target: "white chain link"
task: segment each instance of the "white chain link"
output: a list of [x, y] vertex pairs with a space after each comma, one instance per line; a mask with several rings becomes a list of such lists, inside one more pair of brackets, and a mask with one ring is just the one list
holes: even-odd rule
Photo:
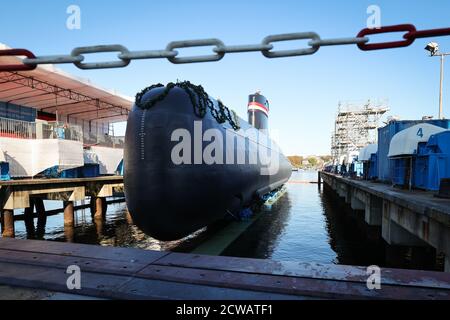
[[[258, 51], [268, 58], [275, 58], [308, 55], [313, 54], [319, 50], [321, 46], [328, 46], [358, 44], [364, 44], [370, 40], [366, 37], [359, 37], [328, 39], [321, 39], [317, 33], [311, 32], [301, 32], [297, 33], [291, 33], [266, 36], [260, 44], [240, 45], [227, 46], [221, 40], [213, 38], [209, 39], [186, 40], [170, 42], [164, 50], [131, 51], [121, 45], [103, 45], [84, 47], [78, 47], [73, 49], [70, 55], [40, 56], [32, 59], [28, 58], [23, 59], [24, 65], [56, 64], [74, 63], [79, 69], [93, 69], [118, 68], [127, 66], [132, 60], [165, 58], [175, 64], [219, 61], [228, 53], [254, 52]], [[213, 46], [213, 54], [196, 56], [182, 57], [178, 57], [179, 52], [174, 49], [182, 48], [201, 47], [203, 46]], [[303, 40], [309, 39], [307, 48], [274, 51], [272, 42]], [[117, 56], [119, 60], [101, 62], [83, 63], [85, 56], [82, 54], [104, 53], [105, 52], [120, 52]]]

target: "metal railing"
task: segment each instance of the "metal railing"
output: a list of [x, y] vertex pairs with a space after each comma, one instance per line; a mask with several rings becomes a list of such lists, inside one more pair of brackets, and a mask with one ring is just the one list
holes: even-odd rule
[[122, 136], [113, 136], [105, 134], [96, 134], [90, 133], [86, 134], [86, 132], [84, 138], [84, 143], [88, 145], [94, 145], [107, 147], [116, 148], [123, 148], [124, 146], [124, 137]]
[[55, 122], [43, 123], [37, 122], [32, 122], [0, 117], [0, 136], [5, 137], [27, 139], [61, 139], [78, 141], [83, 142], [83, 136], [81, 127], [74, 125], [66, 125], [62, 123]]
[[5, 118], [0, 117], [0, 136], [5, 137], [17, 138], [30, 139], [36, 139], [36, 123], [13, 119]]
[[0, 117], [0, 137], [6, 137], [26, 139], [59, 139], [77, 141], [81, 142], [87, 145], [95, 145], [116, 148], [124, 148], [124, 136], [114, 136], [103, 134], [83, 133], [82, 127], [78, 125], [68, 124], [60, 122], [30, 122]]
[[36, 124], [38, 128], [38, 133], [37, 138], [44, 139], [58, 139], [71, 140], [76, 141], [83, 142], [83, 132], [81, 126], [71, 124], [69, 125], [59, 122], [50, 122], [46, 123], [38, 123]]

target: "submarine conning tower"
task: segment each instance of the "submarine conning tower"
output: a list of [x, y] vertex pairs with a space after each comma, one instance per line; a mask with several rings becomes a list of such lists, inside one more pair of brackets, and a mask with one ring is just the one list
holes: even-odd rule
[[249, 95], [248, 110], [248, 120], [249, 124], [256, 128], [260, 130], [268, 130], [269, 101], [258, 91], [254, 94]]

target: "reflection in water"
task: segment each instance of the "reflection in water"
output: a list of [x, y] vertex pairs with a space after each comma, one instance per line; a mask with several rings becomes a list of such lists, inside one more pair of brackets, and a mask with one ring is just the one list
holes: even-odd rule
[[[207, 234], [206, 228], [200, 230], [186, 238], [180, 240], [163, 242], [152, 238], [146, 235], [134, 225], [126, 207], [125, 203], [108, 205], [106, 218], [100, 219], [96, 219], [91, 216], [89, 209], [78, 210], [75, 214], [75, 227], [63, 227], [63, 214], [45, 217], [40, 215], [37, 220], [36, 234], [33, 236], [31, 229], [27, 231], [24, 223], [20, 221], [15, 222], [16, 234], [16, 238], [29, 238], [78, 243], [95, 244], [106, 246], [133, 247], [152, 250], [171, 251], [183, 251], [183, 248], [193, 246], [193, 239], [202, 239], [203, 234]], [[54, 201], [45, 201], [46, 210], [53, 210], [61, 207], [61, 203]]]
[[269, 209], [263, 208], [259, 219], [243, 234], [226, 249], [222, 255], [258, 258], [269, 258], [273, 257], [275, 253], [278, 253], [278, 247], [282, 237], [286, 235], [286, 230], [287, 224], [290, 218], [292, 206], [289, 191], [282, 198]]
[[382, 241], [370, 241], [367, 237], [365, 232], [363, 231], [365, 227], [361, 218], [356, 216], [346, 207], [344, 203], [335, 197], [331, 190], [327, 190], [327, 186], [324, 186], [325, 190], [320, 193], [321, 204], [325, 220], [326, 228], [329, 234], [329, 245], [337, 255], [335, 262], [339, 264], [356, 265], [374, 265], [384, 266], [384, 252], [385, 248]]
[[317, 173], [300, 171], [292, 173], [291, 182], [286, 185], [287, 193], [267, 212], [258, 220], [225, 251], [223, 255], [260, 258], [267, 258], [277, 260], [284, 260], [325, 263], [336, 262], [336, 254], [330, 246], [328, 233], [316, 184], [294, 182], [317, 181]]

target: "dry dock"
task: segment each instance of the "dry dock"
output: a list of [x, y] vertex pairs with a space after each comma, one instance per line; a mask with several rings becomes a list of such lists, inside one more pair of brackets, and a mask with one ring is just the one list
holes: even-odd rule
[[410, 191], [398, 189], [386, 184], [347, 178], [334, 174], [325, 172], [319, 172], [319, 187], [321, 183], [330, 188], [350, 205], [352, 209], [360, 213], [369, 226], [377, 227], [382, 237], [392, 248], [404, 246], [414, 247], [418, 249], [422, 247], [431, 246], [437, 251], [445, 254], [445, 271], [450, 273], [450, 199], [444, 199], [435, 197], [434, 193], [416, 190]]
[[[450, 299], [450, 282], [448, 273], [394, 269], [381, 269], [381, 289], [368, 289], [366, 268], [361, 267], [276, 261], [151, 251], [129, 248], [120, 248], [31, 240], [22, 240], [4, 238], [0, 240], [0, 285], [63, 294], [69, 294], [84, 297], [115, 299]], [[70, 290], [67, 286], [67, 280], [72, 274], [66, 273], [68, 266], [79, 266], [80, 272], [81, 288]]]

